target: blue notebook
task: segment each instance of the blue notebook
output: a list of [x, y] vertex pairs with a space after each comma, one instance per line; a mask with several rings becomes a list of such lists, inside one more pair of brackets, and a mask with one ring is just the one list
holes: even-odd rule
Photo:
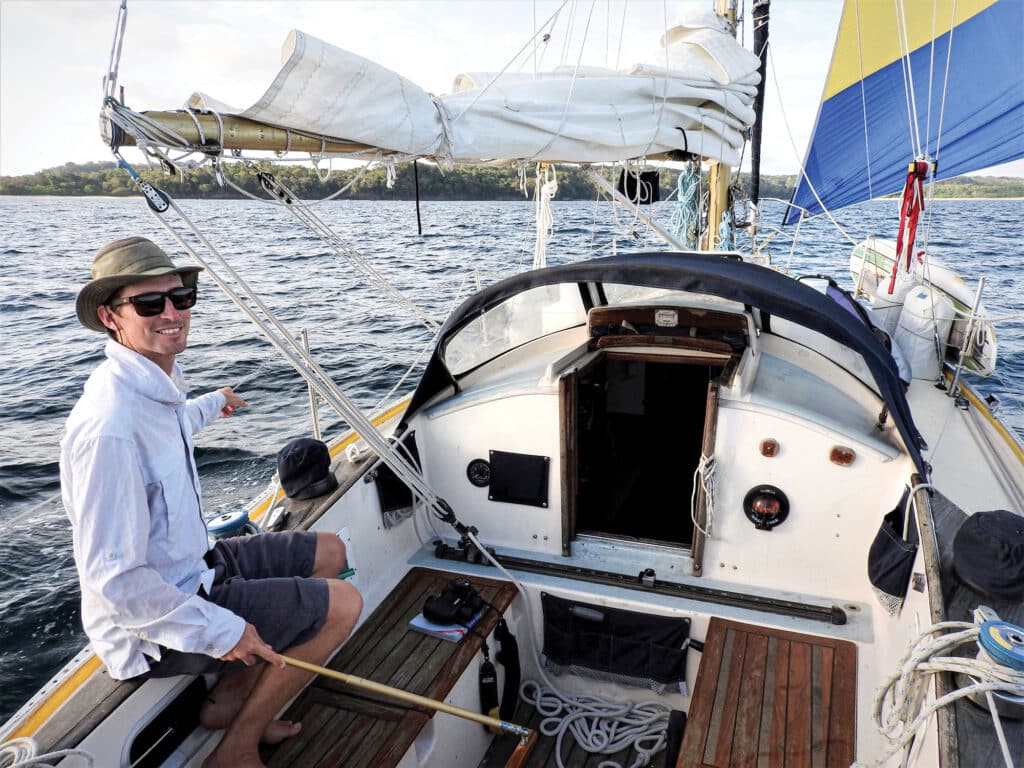
[[[421, 612], [409, 622], [411, 628], [427, 635], [457, 643], [462, 640], [468, 630], [467, 626], [459, 625], [443, 625], [434, 623], [427, 620]], [[474, 626], [479, 620], [483, 612], [481, 609], [468, 623], [468, 627]]]

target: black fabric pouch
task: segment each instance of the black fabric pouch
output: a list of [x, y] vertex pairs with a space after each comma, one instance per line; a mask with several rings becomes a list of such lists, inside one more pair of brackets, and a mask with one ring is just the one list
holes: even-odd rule
[[912, 524], [907, 527], [908, 540], [903, 539], [905, 499], [884, 517], [869, 551], [868, 560], [868, 577], [879, 601], [891, 616], [899, 613], [908, 591], [918, 547], [916, 526]]
[[542, 593], [541, 597], [544, 616], [544, 654], [549, 668], [556, 672], [567, 672], [649, 689], [662, 693], [670, 687], [683, 687], [686, 677], [686, 658], [690, 632], [690, 618], [658, 616], [577, 602]]

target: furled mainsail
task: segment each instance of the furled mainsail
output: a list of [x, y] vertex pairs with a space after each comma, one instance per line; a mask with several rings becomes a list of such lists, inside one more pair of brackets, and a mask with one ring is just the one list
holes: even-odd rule
[[755, 117], [751, 106], [758, 84], [757, 59], [719, 27], [679, 24], [666, 34], [658, 65], [639, 64], [621, 71], [592, 67], [565, 67], [535, 76], [459, 75], [454, 94], [434, 97], [393, 71], [299, 31], [290, 32], [283, 49], [284, 65], [262, 98], [249, 108], [241, 111], [203, 93], [192, 94], [188, 107], [212, 110], [295, 131], [364, 144], [376, 150], [461, 163], [507, 160], [562, 162], [606, 162], [684, 151], [738, 165], [745, 134]]

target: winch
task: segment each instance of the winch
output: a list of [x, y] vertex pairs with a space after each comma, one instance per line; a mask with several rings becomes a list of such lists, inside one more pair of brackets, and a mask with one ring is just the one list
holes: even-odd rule
[[245, 509], [238, 509], [222, 513], [206, 520], [208, 535], [214, 539], [221, 539], [250, 534], [259, 533], [258, 527], [249, 520], [248, 513]]
[[[975, 611], [975, 620], [980, 623], [977, 641], [979, 650], [976, 659], [984, 664], [994, 664], [1002, 666], [1019, 673], [1024, 672], [1024, 628], [1000, 619], [994, 611], [986, 606], [979, 606]], [[1016, 719], [1024, 718], [1024, 697], [1000, 691], [991, 692], [993, 701], [1000, 716]], [[989, 707], [984, 692], [968, 696], [974, 703], [986, 709]]]

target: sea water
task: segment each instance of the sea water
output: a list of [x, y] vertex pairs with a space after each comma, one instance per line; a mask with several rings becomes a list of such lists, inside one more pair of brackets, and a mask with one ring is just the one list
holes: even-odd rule
[[[0, 724], [84, 645], [69, 526], [59, 500], [58, 449], [64, 422], [90, 372], [101, 362], [105, 336], [85, 330], [75, 318], [74, 303], [97, 249], [112, 239], [142, 234], [163, 245], [180, 263], [187, 258], [137, 198], [0, 198], [0, 545]], [[248, 201], [183, 201], [182, 208], [295, 336], [305, 328], [312, 352], [341, 388], [365, 410], [410, 391], [432, 338], [424, 325], [368, 282], [362, 269], [301, 227], [289, 210]], [[274, 471], [276, 451], [290, 439], [312, 432], [306, 385], [207, 276], [200, 278], [200, 299], [193, 312], [189, 349], [179, 358], [194, 394], [232, 384], [251, 406], [215, 423], [196, 440], [206, 515], [240, 507], [264, 488]], [[532, 265], [534, 234], [532, 202], [423, 202], [423, 235], [418, 235], [415, 207], [405, 202], [336, 201], [313, 208], [365, 262], [439, 321], [473, 290]], [[1024, 248], [1024, 202], [1007, 200], [935, 201], [917, 239], [970, 282], [986, 275], [985, 303], [990, 316], [1018, 316], [997, 323], [1001, 359], [997, 374], [976, 386], [1001, 398], [1003, 422], [1024, 435]], [[605, 203], [553, 201], [554, 228], [546, 249], [549, 265], [662, 247], [640, 222], [624, 211], [611, 216]], [[852, 244], [826, 217], [803, 223], [796, 246], [791, 246], [792, 226], [772, 242], [773, 263], [793, 274], [829, 274], [849, 288], [848, 257]], [[892, 238], [898, 218], [895, 201], [867, 204], [840, 212], [838, 222], [855, 240], [869, 234]], [[765, 202], [764, 233], [781, 222], [781, 205]], [[344, 425], [324, 407], [320, 423], [328, 438]], [[662, 204], [655, 217], [667, 223], [672, 204]]]

